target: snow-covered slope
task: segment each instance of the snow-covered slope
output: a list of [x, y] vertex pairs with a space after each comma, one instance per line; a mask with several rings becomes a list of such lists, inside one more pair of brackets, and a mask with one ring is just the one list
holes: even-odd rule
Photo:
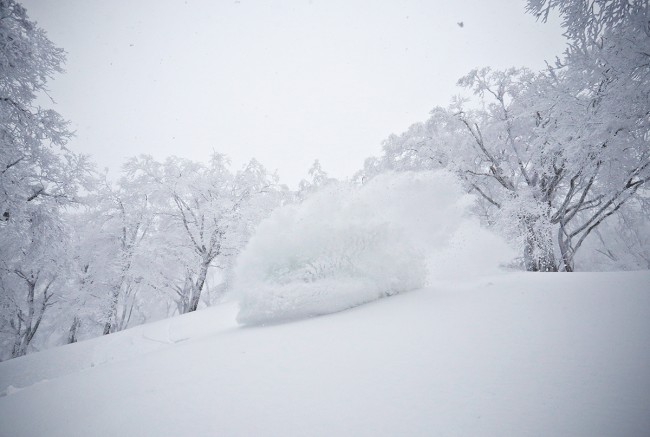
[[101, 338], [0, 363], [0, 436], [14, 436], [447, 436], [638, 436], [650, 434], [650, 272], [624, 273], [527, 274], [516, 273], [452, 283], [442, 283], [335, 314], [290, 323], [240, 328], [235, 324], [236, 305], [228, 304]]

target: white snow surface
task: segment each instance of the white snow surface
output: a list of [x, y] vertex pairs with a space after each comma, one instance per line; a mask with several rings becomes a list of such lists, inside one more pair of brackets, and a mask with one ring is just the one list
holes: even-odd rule
[[281, 324], [241, 327], [236, 323], [237, 305], [230, 303], [84, 342], [53, 349], [0, 363], [0, 435], [9, 437], [38, 436], [488, 436], [643, 436], [650, 431], [650, 272], [540, 274], [517, 272], [437, 283], [342, 312]]

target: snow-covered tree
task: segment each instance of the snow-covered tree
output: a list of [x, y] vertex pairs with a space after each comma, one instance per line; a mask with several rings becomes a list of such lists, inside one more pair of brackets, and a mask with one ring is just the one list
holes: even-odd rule
[[560, 6], [570, 44], [565, 56], [540, 74], [522, 68], [497, 71], [486, 68], [473, 70], [459, 81], [460, 85], [472, 91], [478, 100], [470, 102], [458, 99], [447, 109], [436, 108], [427, 122], [414, 125], [405, 134], [390, 137], [384, 144], [384, 157], [367, 161], [365, 173], [371, 175], [387, 170], [429, 169], [441, 166], [453, 169], [479, 197], [478, 209], [487, 223], [498, 226], [520, 244], [526, 269], [536, 271], [573, 270], [576, 254], [583, 244], [602, 223], [635, 198], [650, 176], [650, 104], [648, 98], [650, 94], [650, 34], [647, 3], [635, 2], [585, 2], [572, 1], [531, 1], [531, 10], [546, 14], [548, 7]]
[[590, 238], [586, 240], [584, 245], [586, 250], [581, 251], [576, 258], [576, 266], [583, 270], [635, 270], [650, 269], [650, 219], [650, 198], [647, 191], [630, 201], [595, 230]]
[[95, 267], [104, 269], [104, 285], [109, 289], [104, 311], [104, 334], [121, 330], [127, 326], [131, 318], [143, 275], [146, 271], [146, 266], [141, 266], [143, 257], [153, 256], [142, 249], [143, 242], [150, 234], [155, 221], [149, 193], [145, 187], [128, 177], [123, 177], [115, 188], [107, 182], [99, 196], [101, 200], [98, 218], [101, 226], [97, 235], [101, 240], [95, 247], [95, 255], [108, 250], [109, 262], [105, 261]]
[[65, 238], [64, 225], [61, 218], [61, 209], [77, 203], [79, 190], [85, 182], [89, 166], [85, 157], [73, 153], [64, 147], [71, 135], [66, 122], [57, 112], [36, 106], [35, 99], [46, 92], [46, 84], [53, 74], [61, 72], [65, 53], [51, 43], [42, 29], [29, 19], [24, 8], [12, 0], [1, 0], [0, 5], [0, 114], [0, 283], [2, 287], [2, 334], [16, 337], [12, 351], [13, 356], [25, 354], [47, 310], [52, 304], [57, 284], [61, 279], [55, 272], [61, 268], [56, 266], [65, 253], [60, 244]]
[[308, 171], [309, 180], [304, 178], [300, 181], [298, 190], [296, 193], [297, 199], [303, 199], [330, 184], [336, 182], [336, 179], [329, 177], [328, 173], [323, 169], [320, 160], [316, 159]]
[[165, 209], [159, 213], [165, 218], [160, 225], [166, 229], [173, 257], [182, 271], [180, 277], [170, 278], [168, 283], [175, 292], [178, 309], [180, 313], [195, 311], [198, 307], [210, 268], [215, 266], [227, 272], [234, 257], [245, 242], [253, 227], [271, 208], [278, 204], [280, 197], [276, 196], [276, 180], [254, 159], [240, 172], [234, 174], [230, 171], [228, 161], [223, 155], [214, 154], [208, 165], [173, 157], [161, 164], [150, 157], [142, 157], [131, 160], [126, 167], [128, 174], [139, 178], [141, 183], [154, 187], [157, 195], [166, 198]]
[[47, 38], [45, 32], [29, 20], [23, 7], [11, 0], [2, 0], [0, 5], [0, 105], [0, 226], [9, 229], [17, 223], [26, 223], [31, 213], [40, 207], [54, 207], [74, 202], [82, 179], [89, 166], [85, 157], [73, 153], [64, 147], [71, 135], [66, 122], [57, 112], [36, 106], [34, 101], [39, 94], [45, 93], [47, 80], [55, 73], [62, 71], [64, 52], [52, 44]]
[[634, 27], [643, 29], [647, 24], [647, 15], [649, 11], [649, 4], [647, 0], [527, 0], [527, 11], [543, 21], [547, 20], [552, 10], [558, 11], [562, 19], [562, 25], [565, 31], [564, 35], [569, 39], [569, 51], [590, 49], [592, 45], [601, 43], [615, 33], [624, 33]]
[[581, 168], [579, 174], [568, 175], [569, 185], [561, 207], [553, 219], [559, 225], [558, 242], [562, 256], [561, 267], [568, 270], [572, 269], [575, 254], [592, 232], [604, 221], [637, 195], [638, 191], [650, 178], [650, 103], [648, 99], [650, 92], [650, 8], [647, 1], [622, 1], [598, 0], [587, 2], [576, 0], [562, 0], [556, 1], [530, 0], [528, 9], [545, 19], [550, 8], [557, 8], [562, 17], [569, 45], [564, 58], [548, 69], [544, 76], [549, 85], [540, 90], [537, 101], [540, 121], [536, 134], [536, 146], [545, 147], [557, 156], [561, 156], [563, 167]]
[[5, 356], [17, 357], [26, 354], [42, 324], [45, 316], [51, 312], [50, 308], [57, 303], [67, 284], [70, 261], [66, 237], [67, 231], [62, 223], [48, 214], [31, 214], [29, 229], [22, 237], [26, 240], [12, 246], [3, 246], [3, 257], [0, 275], [0, 328]]

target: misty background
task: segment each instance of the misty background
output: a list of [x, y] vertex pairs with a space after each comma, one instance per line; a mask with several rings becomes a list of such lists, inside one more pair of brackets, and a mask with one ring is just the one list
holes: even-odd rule
[[[471, 69], [488, 64], [497, 69], [523, 65], [538, 71], [562, 53], [566, 43], [556, 16], [543, 24], [526, 12], [524, 0], [402, 1], [398, 2], [354, 1], [133, 1], [119, 0], [108, 2], [27, 0], [23, 2], [31, 18], [47, 31], [49, 39], [67, 51], [66, 73], [48, 82], [49, 95], [58, 103], [53, 107], [67, 119], [76, 135], [69, 144], [74, 151], [92, 155], [100, 170], [106, 166], [114, 179], [127, 157], [147, 153], [160, 160], [171, 154], [204, 162], [214, 150], [230, 156], [236, 169], [254, 156], [270, 170], [278, 170], [282, 182], [294, 188], [316, 158], [331, 176], [346, 178], [362, 167], [365, 157], [378, 153], [382, 139], [423, 119], [435, 105], [444, 105], [460, 91], [455, 82]], [[45, 97], [43, 106], [52, 106]]]

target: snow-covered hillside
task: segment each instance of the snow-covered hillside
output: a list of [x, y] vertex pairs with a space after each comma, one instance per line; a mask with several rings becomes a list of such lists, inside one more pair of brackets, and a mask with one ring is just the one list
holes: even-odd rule
[[227, 304], [103, 337], [0, 363], [0, 435], [9, 437], [32, 436], [453, 436], [641, 436], [650, 433], [650, 272], [551, 274], [513, 273], [435, 285], [334, 314], [283, 324], [239, 328], [235, 321], [237, 306]]

